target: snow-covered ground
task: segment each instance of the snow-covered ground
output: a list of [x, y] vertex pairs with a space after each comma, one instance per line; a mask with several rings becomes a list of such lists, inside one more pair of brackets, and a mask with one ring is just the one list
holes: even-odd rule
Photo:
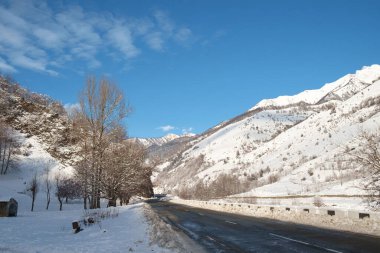
[[48, 253], [59, 252], [105, 252], [109, 253], [114, 252], [173, 252], [173, 250], [165, 249], [160, 247], [156, 244], [151, 244], [149, 233], [150, 227], [143, 213], [143, 204], [137, 204], [128, 206], [113, 208], [117, 216], [104, 219], [99, 223], [89, 226], [82, 226], [84, 230], [76, 234], [72, 231], [71, 222], [75, 220], [81, 220], [85, 215], [84, 211], [76, 204], [77, 210], [63, 211], [38, 212], [22, 211], [17, 217], [11, 218], [0, 218], [0, 252], [20, 252], [31, 253], [44, 252]]
[[[44, 168], [48, 162], [52, 168], [51, 179], [59, 173], [69, 176], [72, 172], [72, 168], [58, 162], [45, 151], [37, 137], [26, 138], [24, 134], [16, 133], [22, 145], [21, 153], [18, 157], [18, 167], [9, 171], [8, 175], [0, 175], [0, 201], [7, 201], [11, 197], [18, 201], [18, 217], [0, 217], [0, 253], [18, 253], [91, 252], [105, 252], [109, 253], [116, 252], [162, 252], [166, 253], [173, 252], [191, 252], [191, 246], [187, 246], [186, 242], [168, 225], [164, 224], [147, 206], [142, 203], [114, 208], [105, 208], [98, 210], [84, 211], [82, 200], [71, 200], [63, 205], [63, 211], [59, 211], [59, 206], [53, 190], [49, 210], [45, 210], [46, 206], [46, 196], [44, 190], [44, 186], [40, 183], [40, 190], [36, 197], [34, 212], [30, 211], [32, 201], [26, 190], [28, 183], [35, 173], [41, 182], [45, 176]], [[83, 230], [75, 235], [72, 230], [72, 221], [76, 220], [83, 221], [85, 217], [89, 216], [89, 212], [96, 212], [107, 213], [111, 209], [111, 217], [103, 219], [98, 223], [91, 226], [86, 226], [82, 223]]]

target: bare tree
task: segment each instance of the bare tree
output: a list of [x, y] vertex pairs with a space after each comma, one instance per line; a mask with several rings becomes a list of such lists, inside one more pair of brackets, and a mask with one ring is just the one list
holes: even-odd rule
[[19, 145], [16, 139], [14, 138], [12, 129], [7, 125], [4, 121], [0, 120], [0, 174], [6, 174], [9, 168], [15, 161], [14, 152], [18, 149]]
[[364, 178], [363, 183], [363, 188], [369, 193], [370, 197], [370, 201], [376, 208], [380, 207], [380, 136], [379, 130], [374, 133], [370, 133], [364, 132], [359, 136], [359, 145], [356, 147], [346, 147], [345, 153], [350, 157], [350, 161], [359, 166], [362, 167], [363, 171]]
[[55, 182], [56, 190], [55, 194], [57, 198], [59, 203], [59, 208], [61, 212], [64, 200], [67, 204], [69, 199], [81, 198], [82, 194], [81, 186], [78, 181], [77, 181], [73, 178], [63, 177], [61, 174], [57, 174], [55, 178]]
[[194, 186], [183, 186], [179, 188], [176, 194], [180, 197], [186, 199], [193, 199], [208, 200], [208, 199], [224, 197], [235, 194], [245, 192], [252, 189], [252, 183], [246, 180], [239, 180], [238, 176], [234, 175], [224, 174], [220, 174], [212, 183], [207, 184], [201, 180]]
[[144, 162], [146, 157], [144, 147], [141, 146], [133, 142], [125, 141], [121, 143], [115, 143], [105, 152], [103, 161], [104, 165], [103, 179], [101, 182], [101, 189], [105, 196], [109, 201], [109, 206], [116, 206], [116, 199], [119, 198], [121, 204], [128, 203], [131, 196], [136, 195], [149, 197], [153, 195], [152, 184], [150, 180], [150, 177], [152, 173], [151, 167], [146, 166]]
[[66, 178], [62, 180], [62, 186], [64, 190], [62, 196], [64, 197], [65, 201], [65, 203], [68, 203], [68, 199], [73, 200], [71, 199], [76, 199], [82, 197], [82, 192], [80, 183], [75, 179], [77, 178]]
[[91, 201], [90, 200], [90, 196], [89, 194], [91, 191], [91, 174], [92, 174], [90, 162], [85, 156], [82, 160], [77, 163], [75, 167], [75, 176], [79, 182], [80, 184], [80, 188], [83, 200], [84, 208], [85, 209], [87, 209], [87, 202]]
[[128, 109], [124, 101], [123, 93], [112, 83], [108, 80], [103, 78], [99, 82], [93, 77], [89, 77], [85, 87], [80, 97], [80, 109], [74, 119], [74, 125], [77, 130], [76, 135], [80, 142], [82, 152], [82, 156], [86, 161], [85, 166], [76, 166], [77, 171], [85, 168], [86, 172], [78, 171], [78, 174], [89, 176], [84, 181], [89, 181], [89, 185], [88, 189], [91, 203], [90, 208], [100, 208], [101, 186], [102, 175], [104, 170], [102, 162], [105, 150], [107, 149], [112, 139], [112, 134], [117, 130], [121, 123], [128, 113]]
[[44, 176], [43, 181], [44, 187], [44, 191], [46, 194], [46, 210], [48, 210], [50, 204], [51, 198], [52, 183], [51, 180], [51, 169], [53, 165], [53, 161], [52, 160], [48, 160], [43, 166], [44, 166]]
[[75, 165], [76, 177], [81, 185], [81, 193], [84, 201], [84, 208], [87, 208], [87, 200], [90, 200], [90, 208], [100, 208], [100, 197], [106, 197], [109, 201], [109, 205], [116, 205], [116, 199], [119, 198], [122, 202], [126, 203], [132, 195], [137, 194], [148, 196], [153, 195], [152, 184], [150, 180], [151, 172], [151, 168], [144, 164], [145, 156], [145, 152], [144, 148], [133, 143], [126, 141], [126, 131], [122, 124], [122, 121], [128, 113], [128, 108], [125, 104], [122, 92], [114, 85], [104, 78], [98, 82], [93, 77], [87, 79], [87, 84], [80, 98], [80, 110], [72, 114], [73, 126], [76, 130], [73, 134], [73, 138], [79, 141], [81, 149], [81, 153], [82, 159]]
[[59, 210], [62, 211], [62, 206], [65, 193], [63, 192], [65, 191], [64, 187], [62, 183], [63, 179], [61, 174], [59, 172], [55, 177], [55, 184], [56, 190], [55, 194], [59, 202]]
[[32, 213], [34, 211], [34, 207], [35, 199], [39, 190], [39, 183], [37, 177], [37, 173], [35, 173], [28, 185], [27, 191], [32, 198], [32, 205], [31, 209]]

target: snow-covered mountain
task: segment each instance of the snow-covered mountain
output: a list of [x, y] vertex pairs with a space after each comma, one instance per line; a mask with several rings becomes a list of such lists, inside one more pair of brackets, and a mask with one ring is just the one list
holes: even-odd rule
[[158, 167], [159, 173], [155, 179], [155, 184], [165, 192], [178, 192], [183, 188], [194, 189], [200, 181], [208, 185], [223, 174], [234, 175], [249, 186], [241, 196], [274, 196], [312, 194], [358, 194], [362, 193], [358, 186], [361, 176], [354, 167], [343, 160], [338, 159], [346, 145], [355, 145], [358, 135], [363, 131], [376, 131], [380, 126], [380, 65], [372, 65], [327, 84], [320, 89], [305, 91], [293, 96], [283, 96], [273, 99], [263, 100], [246, 112], [222, 123], [191, 140], [185, 149]]
[[334, 82], [325, 84], [322, 88], [314, 90], [306, 90], [296, 95], [292, 96], [281, 96], [277, 98], [273, 99], [267, 99], [263, 100], [256, 105], [251, 110], [258, 108], [264, 108], [270, 106], [284, 106], [297, 104], [302, 102], [308, 104], [314, 104], [321, 103], [325, 102], [329, 100], [345, 100], [355, 94], [359, 91], [366, 87], [379, 78], [378, 73], [380, 70], [380, 65], [374, 65], [370, 67], [365, 67], [361, 70], [357, 71], [356, 74], [349, 74], [341, 78]]
[[189, 139], [194, 137], [196, 135], [191, 133], [180, 135], [179, 135], [171, 133], [162, 137], [150, 138], [132, 138], [130, 139], [142, 145], [147, 148], [154, 147], [162, 146], [168, 143], [175, 141], [180, 142], [186, 139]]
[[166, 143], [174, 140], [181, 137], [182, 136], [170, 133], [162, 137], [152, 138], [131, 138], [135, 141], [141, 144], [147, 148], [153, 145], [161, 146]]

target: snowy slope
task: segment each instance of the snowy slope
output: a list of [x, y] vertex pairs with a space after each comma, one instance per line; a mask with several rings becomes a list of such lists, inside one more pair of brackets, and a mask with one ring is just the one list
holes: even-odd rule
[[71, 128], [66, 111], [62, 105], [58, 102], [45, 95], [34, 93], [25, 89], [16, 83], [9, 82], [0, 76], [0, 118], [5, 121], [13, 128], [29, 136], [33, 136], [37, 137], [41, 140], [40, 144], [53, 156], [62, 162], [71, 164], [78, 158], [75, 156], [76, 148], [75, 143], [70, 136]]
[[[72, 175], [72, 167], [63, 164], [53, 157], [46, 151], [38, 138], [34, 136], [32, 137], [27, 137], [27, 135], [16, 132], [17, 137], [21, 145], [21, 154], [16, 156], [17, 162], [17, 167], [12, 169], [5, 175], [0, 175], [0, 200], [8, 200], [12, 197], [18, 201], [19, 205], [19, 210], [24, 211], [30, 210], [31, 206], [31, 197], [27, 194], [26, 189], [31, 178], [36, 174], [41, 183], [46, 174], [44, 170], [47, 165], [51, 168], [50, 180], [54, 181], [54, 177], [58, 174], [64, 176], [68, 176]], [[44, 190], [41, 184], [37, 198], [35, 208], [36, 211], [41, 211], [45, 210], [46, 203]], [[58, 202], [52, 193], [52, 202], [49, 209], [54, 210], [58, 210]]]
[[334, 82], [327, 84], [318, 90], [306, 91], [294, 96], [282, 97], [262, 101], [247, 113], [231, 121], [227, 121], [209, 130], [209, 134], [200, 135], [196, 140], [192, 141], [191, 146], [173, 159], [160, 166], [161, 174], [157, 175], [156, 183], [164, 191], [186, 187], [190, 187], [200, 181], [208, 184], [222, 174], [236, 175], [243, 181], [251, 181], [251, 187], [241, 196], [274, 196], [316, 194], [350, 194], [354, 195], [363, 193], [360, 189], [360, 174], [355, 172], [355, 168], [338, 159], [346, 145], [354, 146], [358, 135], [363, 131], [376, 131], [380, 126], [380, 65], [373, 65], [346, 76]]

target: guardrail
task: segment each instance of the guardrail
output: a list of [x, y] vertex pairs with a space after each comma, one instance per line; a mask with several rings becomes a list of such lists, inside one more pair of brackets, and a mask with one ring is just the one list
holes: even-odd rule
[[170, 201], [190, 206], [219, 211], [257, 217], [267, 218], [290, 222], [303, 224], [326, 228], [374, 235], [376, 236], [380, 236], [380, 212], [366, 212], [355, 210], [348, 210], [336, 209], [328, 207], [292, 206], [285, 206], [263, 205], [239, 203], [227, 203], [211, 201], [182, 200], [179, 199]]

